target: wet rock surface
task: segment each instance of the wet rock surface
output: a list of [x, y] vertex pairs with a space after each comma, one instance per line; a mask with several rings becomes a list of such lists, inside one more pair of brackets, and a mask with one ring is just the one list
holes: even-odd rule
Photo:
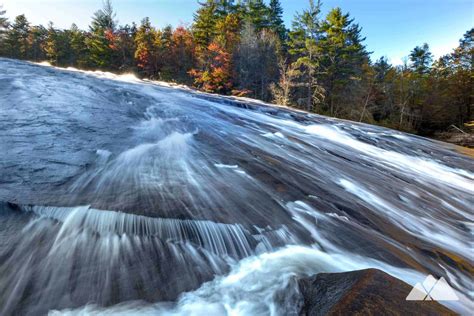
[[329, 315], [452, 315], [457, 314], [435, 301], [407, 301], [406, 298], [412, 289], [412, 286], [377, 269], [368, 269], [356, 271], [337, 273], [323, 273], [310, 277], [298, 280], [298, 287], [303, 300], [300, 315], [310, 316]]

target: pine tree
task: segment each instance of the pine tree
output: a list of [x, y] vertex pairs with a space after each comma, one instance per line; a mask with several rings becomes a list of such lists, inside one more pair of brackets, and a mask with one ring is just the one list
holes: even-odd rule
[[464, 34], [463, 38], [459, 41], [459, 45], [452, 54], [453, 66], [456, 70], [452, 81], [454, 84], [450, 92], [454, 99], [458, 109], [457, 113], [456, 122], [460, 127], [464, 123], [470, 121], [474, 121], [473, 113], [474, 107], [473, 91], [472, 87], [474, 86], [474, 28], [472, 28]]
[[171, 48], [172, 42], [173, 29], [171, 25], [168, 25], [164, 27], [161, 33], [161, 40], [163, 49], [168, 50], [172, 49]]
[[413, 49], [410, 54], [411, 68], [417, 73], [421, 75], [428, 73], [432, 62], [432, 55], [430, 51], [429, 52], [429, 47], [427, 43], [426, 43], [421, 46], [418, 46]]
[[162, 29], [161, 34], [159, 52], [160, 57], [162, 65], [160, 72], [160, 80], [169, 81], [174, 80], [173, 57], [169, 52], [171, 52], [173, 43], [172, 44], [173, 29], [170, 24]]
[[[238, 7], [233, 5], [233, 1], [215, 0], [206, 0], [200, 7], [195, 15], [192, 29], [196, 47], [196, 67], [189, 72], [194, 79], [195, 85], [202, 88], [207, 91], [226, 93], [230, 91], [232, 86], [232, 51], [238, 41], [238, 34], [240, 27], [240, 20]], [[228, 83], [223, 81], [228, 79]]]
[[115, 14], [110, 0], [105, 0], [103, 4], [103, 8], [95, 12], [93, 18], [90, 28], [90, 37], [87, 38], [86, 42], [89, 52], [89, 61], [92, 66], [107, 69], [111, 69], [116, 68], [116, 61], [119, 56], [118, 50], [115, 42], [116, 40], [115, 28], [116, 28]]
[[70, 64], [81, 67], [82, 68], [87, 67], [87, 57], [89, 53], [87, 48], [85, 44], [86, 42], [86, 37], [85, 33], [78, 28], [76, 24], [73, 23], [69, 29], [70, 49], [71, 53], [70, 60]]
[[200, 3], [201, 7], [197, 11], [194, 16], [194, 21], [192, 29], [195, 41], [199, 49], [206, 49], [213, 40], [217, 34], [216, 26], [219, 16], [218, 7], [215, 0], [207, 0], [206, 2]]
[[111, 0], [105, 0], [103, 3], [103, 8], [98, 10], [94, 13], [92, 22], [90, 28], [92, 33], [99, 32], [105, 30], [115, 30], [117, 22], [115, 20], [116, 14], [114, 11]]
[[49, 22], [48, 26], [46, 43], [45, 44], [44, 48], [46, 55], [47, 58], [50, 63], [54, 65], [57, 64], [58, 59], [58, 51], [56, 43], [57, 31], [54, 27], [53, 23]]
[[34, 26], [30, 28], [28, 40], [30, 47], [28, 51], [27, 58], [30, 60], [39, 61], [44, 60], [46, 56], [44, 50], [45, 43], [47, 38], [48, 31], [44, 26], [40, 25], [38, 26]]
[[[366, 39], [361, 37], [361, 30], [359, 26], [355, 24], [348, 14], [343, 14], [340, 8], [335, 8], [329, 12], [322, 26], [323, 35], [319, 43], [322, 56], [320, 64], [323, 75], [322, 78], [325, 90], [328, 108], [330, 115], [341, 115], [340, 111], [347, 113], [351, 111], [347, 106], [351, 104], [357, 93], [357, 85], [364, 74], [364, 67], [368, 62], [368, 55], [362, 42]], [[340, 108], [346, 105], [346, 108]]]
[[282, 43], [287, 39], [287, 31], [282, 18], [283, 14], [283, 9], [281, 5], [280, 0], [271, 0], [269, 4], [268, 16], [269, 22], [269, 27], [274, 33], [278, 34], [279, 38]]
[[69, 65], [73, 65], [73, 61], [71, 58], [72, 54], [70, 32], [62, 30], [55, 29], [51, 22], [48, 27], [46, 44], [45, 45], [45, 49], [46, 55], [48, 59], [52, 64], [57, 65], [64, 66]]
[[234, 4], [235, 0], [213, 0], [216, 4], [216, 13], [220, 19], [230, 14], [235, 13], [237, 9], [237, 5]]
[[269, 8], [265, 4], [263, 0], [247, 0], [246, 9], [245, 20], [253, 24], [254, 27], [257, 33], [258, 32], [265, 28], [270, 28], [269, 13]]
[[389, 63], [386, 57], [381, 57], [373, 64], [373, 90], [374, 106], [372, 110], [372, 116], [375, 121], [389, 120], [395, 112], [395, 99], [394, 101], [395, 86], [394, 82], [397, 75], [396, 69]]
[[452, 55], [454, 63], [456, 67], [472, 71], [474, 67], [474, 28], [472, 28], [466, 32], [463, 37], [459, 42], [459, 46], [455, 50]]
[[392, 65], [388, 62], [387, 58], [383, 56], [383, 57], [380, 58], [375, 62], [373, 67], [376, 73], [376, 78], [377, 82], [383, 82], [392, 68]]
[[310, 55], [317, 43], [321, 37], [321, 22], [319, 17], [321, 10], [321, 4], [320, 0], [316, 2], [313, 0], [309, 0], [309, 8], [301, 13], [297, 13], [292, 24], [292, 29], [289, 35], [289, 40], [290, 54], [296, 56], [306, 56]]
[[289, 35], [288, 45], [290, 54], [294, 63], [292, 67], [299, 70], [297, 73], [298, 77], [295, 81], [298, 88], [294, 95], [297, 99], [296, 104], [308, 110], [312, 110], [314, 104], [321, 104], [324, 98], [322, 85], [319, 83], [318, 74], [320, 66], [321, 54], [318, 46], [322, 36], [319, 15], [321, 11], [321, 2], [318, 0], [315, 4], [314, 0], [309, 0], [309, 9], [305, 10], [301, 14], [297, 14], [293, 23], [293, 28]]
[[465, 33], [458, 46], [452, 53], [442, 57], [433, 65], [430, 76], [435, 77], [436, 82], [431, 81], [428, 87], [440, 97], [436, 98], [430, 103], [438, 103], [437, 109], [430, 109], [431, 111], [440, 114], [434, 120], [443, 123], [444, 126], [435, 126], [435, 129], [445, 128], [452, 124], [462, 127], [464, 123], [473, 120], [472, 113], [473, 95], [472, 90], [474, 78], [474, 67], [473, 63], [474, 49], [474, 27]]
[[6, 39], [7, 55], [14, 58], [25, 59], [28, 57], [28, 53], [30, 46], [28, 40], [30, 28], [30, 24], [24, 15], [18, 15], [15, 19], [7, 35]]
[[134, 55], [136, 48], [134, 40], [135, 35], [137, 30], [135, 25], [133, 23], [131, 26], [127, 24], [127, 25], [119, 27], [116, 32], [115, 41], [116, 49], [118, 53], [119, 57], [117, 61], [119, 66], [118, 69], [128, 71], [133, 69], [135, 65]]
[[424, 113], [429, 109], [430, 105], [425, 103], [425, 102], [430, 95], [429, 87], [432, 83], [430, 82], [429, 73], [431, 69], [432, 57], [427, 44], [415, 47], [410, 53], [409, 58], [410, 64], [408, 66], [407, 86], [409, 95], [405, 115], [409, 127], [415, 129], [423, 128], [422, 123]]
[[225, 48], [227, 52], [232, 53], [238, 44], [240, 40], [241, 21], [240, 20], [238, 14], [232, 13], [226, 16], [218, 21], [216, 25], [216, 30], [218, 35], [215, 37], [215, 41]]

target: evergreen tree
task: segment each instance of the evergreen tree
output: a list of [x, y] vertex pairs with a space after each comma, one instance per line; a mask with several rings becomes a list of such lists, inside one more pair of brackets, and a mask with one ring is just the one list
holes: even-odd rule
[[207, 0], [206, 2], [200, 3], [201, 7], [197, 11], [194, 16], [193, 33], [195, 42], [200, 49], [207, 48], [217, 34], [216, 26], [219, 16], [218, 7], [215, 0]]
[[237, 9], [237, 5], [234, 4], [235, 0], [214, 0], [216, 4], [216, 12], [218, 16], [218, 17], [222, 18], [230, 14], [235, 13]]
[[53, 23], [49, 22], [48, 26], [46, 43], [45, 44], [44, 48], [46, 56], [49, 62], [54, 65], [57, 64], [58, 59], [58, 51], [56, 43], [57, 31], [54, 27]]
[[309, 56], [315, 49], [317, 43], [321, 37], [321, 22], [319, 17], [321, 10], [321, 2], [318, 0], [315, 4], [315, 0], [309, 0], [309, 8], [301, 13], [297, 13], [292, 24], [292, 30], [289, 34], [289, 40], [290, 54], [297, 58], [300, 56]]
[[70, 45], [71, 54], [70, 59], [70, 64], [78, 66], [82, 68], [87, 67], [88, 57], [89, 52], [86, 45], [86, 34], [78, 28], [76, 24], [73, 23], [69, 31]]
[[381, 57], [374, 63], [373, 68], [374, 75], [373, 82], [374, 107], [372, 111], [372, 116], [375, 121], [389, 120], [395, 113], [395, 101], [394, 103], [395, 86], [394, 82], [397, 75], [396, 70], [388, 61], [386, 57]]
[[28, 53], [30, 46], [28, 41], [30, 26], [30, 24], [24, 15], [18, 15], [15, 19], [7, 35], [6, 40], [7, 55], [11, 57], [22, 59], [26, 59], [28, 57]]
[[258, 32], [265, 28], [270, 28], [269, 13], [269, 8], [265, 4], [263, 0], [247, 0], [246, 7], [246, 12], [245, 17], [246, 21], [252, 23], [256, 31]]
[[162, 66], [160, 70], [160, 80], [171, 81], [174, 79], [173, 60], [174, 56], [173, 56], [168, 52], [171, 52], [173, 43], [172, 44], [173, 28], [169, 25], [162, 29], [160, 41], [159, 54], [161, 56], [161, 60]]
[[280, 0], [270, 0], [268, 14], [269, 23], [269, 27], [274, 33], [278, 34], [279, 38], [282, 43], [286, 40], [287, 36], [287, 31], [282, 18], [283, 14], [283, 9], [281, 5]]
[[130, 70], [134, 68], [135, 64], [134, 58], [134, 54], [136, 50], [134, 39], [137, 31], [136, 25], [132, 24], [131, 26], [127, 24], [124, 26], [120, 26], [116, 32], [115, 42], [117, 51], [119, 56], [118, 60], [119, 70]]
[[71, 56], [71, 52], [69, 32], [61, 30], [55, 29], [52, 23], [50, 23], [48, 29], [47, 34], [47, 38], [45, 48], [46, 55], [48, 59], [52, 64], [57, 65], [63, 66], [68, 65], [72, 65]]
[[103, 3], [103, 8], [98, 10], [94, 13], [92, 21], [90, 28], [92, 33], [99, 32], [105, 30], [115, 30], [117, 22], [115, 20], [116, 14], [114, 11], [111, 0], [105, 0]]
[[410, 52], [409, 59], [410, 63], [408, 69], [408, 91], [409, 95], [405, 115], [408, 124], [411, 129], [417, 129], [421, 128], [423, 117], [429, 110], [429, 105], [425, 103], [425, 102], [430, 95], [429, 86], [434, 82], [430, 82], [429, 73], [431, 69], [432, 60], [432, 56], [429, 50], [429, 46], [426, 44], [416, 47]]
[[377, 82], [383, 82], [392, 68], [392, 66], [388, 61], [386, 57], [380, 57], [374, 64], [374, 69], [376, 74], [376, 78]]
[[455, 123], [460, 126], [466, 122], [474, 120], [474, 97], [473, 93], [474, 79], [474, 28], [472, 28], [466, 32], [461, 40], [459, 45], [452, 54], [453, 66], [455, 69], [452, 82], [453, 86], [451, 87], [450, 94], [455, 101], [454, 103], [457, 108], [457, 114]]
[[[361, 37], [361, 28], [350, 19], [349, 14], [343, 14], [340, 8], [335, 8], [330, 11], [322, 25], [323, 35], [319, 43], [322, 54], [320, 66], [323, 74], [322, 78], [326, 95], [326, 104], [331, 115], [340, 115], [351, 111], [350, 105], [356, 96], [357, 92], [357, 85], [360, 81], [364, 73], [364, 67], [368, 62], [368, 54], [362, 42], [366, 39]], [[346, 109], [340, 107], [346, 105]]]
[[474, 67], [474, 28], [472, 28], [466, 32], [463, 37], [459, 42], [459, 46], [455, 50], [452, 55], [453, 60], [456, 67], [472, 71]]
[[238, 14], [233, 13], [229, 14], [217, 22], [216, 26], [217, 34], [215, 41], [219, 43], [223, 47], [225, 48], [227, 52], [232, 53], [238, 44], [240, 40], [241, 21], [240, 20]]
[[429, 50], [429, 46], [426, 43], [421, 46], [418, 46], [413, 49], [410, 54], [411, 68], [417, 73], [421, 75], [425, 74], [429, 72], [432, 61], [432, 55]]
[[[452, 53], [442, 57], [434, 64], [430, 73], [430, 82], [426, 85], [430, 90], [430, 94], [435, 94], [429, 100], [432, 106], [427, 110], [436, 115], [430, 118], [424, 117], [423, 124], [423, 128], [431, 130], [438, 130], [446, 127], [452, 124], [462, 127], [464, 123], [472, 120], [473, 98], [472, 88], [474, 84], [473, 66], [474, 46], [474, 29], [471, 29], [464, 34], [463, 38], [459, 41], [459, 45]], [[432, 124], [437, 122], [439, 124]]]
[[293, 68], [298, 69], [298, 78], [295, 79], [297, 90], [293, 95], [296, 99], [296, 104], [309, 110], [313, 110], [313, 105], [322, 103], [324, 97], [323, 90], [318, 78], [321, 57], [321, 53], [319, 49], [319, 43], [321, 39], [321, 29], [319, 15], [321, 11], [321, 1], [310, 0], [308, 9], [303, 11], [301, 14], [297, 14], [293, 23], [293, 28], [289, 35], [289, 52], [294, 63]]
[[[213, 0], [207, 0], [204, 4], [203, 2], [195, 15], [193, 27], [193, 31], [196, 47], [196, 67], [189, 72], [194, 79], [195, 85], [209, 91], [226, 93], [230, 91], [232, 86], [232, 59], [233, 47], [235, 47], [238, 41], [238, 32], [240, 24], [240, 20], [237, 6], [233, 6], [233, 1]], [[230, 82], [223, 82], [227, 80]]]
[[46, 57], [44, 50], [44, 47], [46, 42], [48, 31], [44, 26], [40, 25], [38, 26], [34, 26], [30, 28], [28, 40], [30, 47], [28, 51], [27, 58], [31, 60], [38, 61], [44, 60]]
[[115, 43], [116, 39], [115, 28], [116, 27], [115, 14], [110, 0], [105, 0], [103, 4], [103, 8], [95, 12], [93, 18], [90, 28], [90, 36], [85, 40], [89, 51], [89, 61], [91, 66], [107, 69], [118, 68], [115, 62], [119, 57], [118, 50]]

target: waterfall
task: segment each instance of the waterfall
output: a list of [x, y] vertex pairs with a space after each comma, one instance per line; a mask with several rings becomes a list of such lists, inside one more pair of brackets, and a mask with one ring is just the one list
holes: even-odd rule
[[[3, 263], [0, 268], [0, 292], [9, 293], [0, 297], [0, 314], [21, 313], [44, 313], [54, 306], [69, 307], [73, 304], [79, 306], [94, 302], [102, 304], [115, 304], [123, 300], [133, 300], [144, 296], [153, 301], [174, 299], [182, 292], [193, 289], [203, 282], [228, 271], [229, 265], [243, 258], [267, 251], [293, 241], [284, 226], [276, 229], [252, 227], [248, 229], [239, 224], [224, 224], [203, 220], [188, 220], [155, 218], [106, 210], [97, 210], [88, 206], [70, 207], [20, 206], [15, 210], [4, 208], [3, 212], [12, 220], [10, 227], [14, 225], [20, 229], [14, 237], [9, 235], [8, 243], [0, 248], [0, 257]], [[23, 311], [22, 305], [41, 300], [42, 305]]]
[[298, 295], [295, 291], [295, 280], [308, 275], [368, 268], [378, 268], [410, 284], [421, 282], [427, 274], [445, 278], [461, 300], [450, 308], [462, 314], [474, 309], [472, 294], [473, 257], [472, 253], [474, 169], [471, 158], [442, 143], [384, 128], [349, 122], [270, 105], [206, 94], [132, 77], [76, 70], [64, 70], [0, 58], [0, 101], [0, 140], [0, 315], [92, 314], [237, 315], [289, 315], [297, 313]]

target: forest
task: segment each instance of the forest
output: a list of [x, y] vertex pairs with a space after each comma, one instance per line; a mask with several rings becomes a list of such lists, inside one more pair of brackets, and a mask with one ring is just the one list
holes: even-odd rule
[[295, 15], [290, 30], [283, 23], [283, 10], [279, 0], [212, 0], [202, 1], [190, 25], [155, 27], [147, 17], [139, 24], [119, 25], [112, 3], [108, 0], [94, 13], [88, 30], [81, 30], [74, 24], [68, 29], [58, 29], [51, 21], [47, 26], [31, 24], [25, 15], [8, 18], [8, 12], [0, 8], [0, 56], [33, 61], [47, 61], [56, 66], [109, 71], [119, 73], [135, 73], [140, 77], [189, 85], [206, 92], [254, 98], [325, 115], [379, 125], [428, 136], [448, 129], [453, 126], [462, 130], [466, 123], [472, 120], [474, 27], [461, 36], [459, 46], [450, 53], [435, 60], [426, 42], [412, 49], [403, 65], [392, 66], [386, 57], [371, 61], [371, 52], [366, 49], [362, 29], [351, 16], [340, 8], [333, 8], [323, 17], [321, 1], [309, 0], [308, 5]]

